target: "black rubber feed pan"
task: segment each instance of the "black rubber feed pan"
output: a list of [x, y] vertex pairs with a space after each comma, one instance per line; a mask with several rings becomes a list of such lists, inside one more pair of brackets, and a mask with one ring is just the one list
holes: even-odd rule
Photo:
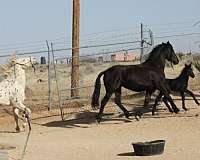
[[156, 140], [154, 141], [142, 142], [132, 143], [134, 150], [136, 156], [147, 156], [161, 154], [164, 152], [165, 140]]

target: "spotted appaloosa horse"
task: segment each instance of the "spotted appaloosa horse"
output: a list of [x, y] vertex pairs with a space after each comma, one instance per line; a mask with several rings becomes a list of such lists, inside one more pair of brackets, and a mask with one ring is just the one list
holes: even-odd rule
[[24, 58], [20, 58], [12, 57], [7, 65], [4, 66], [3, 69], [5, 73], [6, 77], [3, 81], [0, 82], [0, 104], [5, 105], [11, 105], [13, 108], [14, 118], [16, 125], [16, 131], [18, 132], [20, 131], [19, 122], [18, 124], [19, 115], [19, 111], [23, 111], [28, 113], [29, 115], [31, 112], [31, 110], [23, 104], [23, 103], [25, 99], [25, 84], [26, 80], [25, 73], [25, 69], [30, 66], [32, 66], [36, 63], [36, 59], [32, 57]]

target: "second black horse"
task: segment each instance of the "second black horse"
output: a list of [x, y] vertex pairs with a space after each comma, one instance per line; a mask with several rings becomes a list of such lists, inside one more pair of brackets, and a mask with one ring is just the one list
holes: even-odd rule
[[[169, 90], [169, 92], [179, 92], [182, 98], [182, 107], [184, 110], [188, 110], [187, 109], [185, 106], [185, 93], [189, 94], [193, 99], [197, 105], [200, 105], [198, 101], [193, 93], [193, 92], [188, 89], [188, 85], [189, 77], [194, 78], [195, 76], [195, 75], [192, 68], [192, 63], [186, 63], [179, 76], [174, 79], [166, 79], [166, 84]], [[156, 108], [157, 104], [161, 99], [163, 95], [161, 92], [156, 98], [155, 101], [152, 111], [152, 115], [154, 115]], [[163, 101], [168, 108], [170, 112], [173, 112], [170, 107], [168, 103], [167, 102], [166, 98], [164, 96]]]

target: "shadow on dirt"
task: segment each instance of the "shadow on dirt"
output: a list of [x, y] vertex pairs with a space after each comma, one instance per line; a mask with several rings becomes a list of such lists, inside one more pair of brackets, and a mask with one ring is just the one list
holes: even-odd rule
[[[53, 127], [72, 128], [90, 128], [91, 126], [91, 124], [95, 124], [96, 123], [98, 125], [95, 118], [96, 113], [94, 112], [86, 111], [84, 112], [83, 112], [76, 114], [74, 118], [62, 121], [63, 120], [58, 121], [46, 122], [48, 123], [40, 124], [40, 125], [48, 127]], [[144, 113], [144, 116], [143, 114], [142, 119], [156, 119], [172, 117], [184, 117], [182, 118], [189, 117], [194, 118], [200, 116], [197, 114], [189, 114], [186, 112], [181, 112], [178, 114], [171, 113], [166, 109], [159, 109], [161, 113], [157, 114], [153, 116], [151, 114], [151, 107], [143, 109], [142, 108], [142, 113]], [[136, 108], [130, 112], [131, 116], [129, 120], [125, 118], [123, 113], [118, 115], [116, 115], [113, 113], [104, 114], [100, 125], [117, 124], [133, 122], [131, 121], [135, 120], [135, 110], [136, 112], [138, 108], [141, 110], [141, 107], [134, 107]]]
[[[128, 109], [130, 114], [130, 119], [126, 119], [123, 112], [120, 109], [117, 115], [116, 112], [110, 113], [105, 113], [102, 118], [101, 125], [112, 124], [116, 124], [132, 122], [132, 120], [135, 120], [135, 114], [139, 111], [143, 114], [142, 118], [146, 119], [147, 118], [159, 118], [178, 117], [197, 117], [200, 115], [196, 114], [187, 114], [187, 112], [182, 112], [182, 111], [178, 114], [174, 114], [170, 113], [166, 107], [164, 108], [157, 107], [156, 115], [153, 116], [151, 115], [153, 103], [154, 103], [154, 99], [151, 100], [149, 104], [145, 109], [143, 106], [144, 101], [143, 97], [143, 94], [139, 93], [141, 94], [132, 95], [124, 98], [130, 99], [131, 98], [139, 97], [142, 99], [138, 99], [137, 102], [131, 103], [127, 102], [123, 103], [124, 107]], [[75, 114], [73, 119], [69, 119], [62, 121], [63, 120], [49, 122], [42, 124], [38, 124], [40, 125], [48, 127], [54, 127], [73, 128], [88, 128], [92, 126], [89, 124], [98, 124], [96, 121], [95, 117], [97, 113], [100, 110], [92, 111], [87, 110], [82, 112], [78, 113]]]
[[135, 152], [125, 152], [127, 153], [123, 153], [117, 154], [117, 156], [128, 157], [136, 156]]
[[[79, 113], [75, 115], [75, 118], [67, 120], [62, 121], [54, 121], [43, 124], [42, 125], [42, 126], [51, 127], [55, 127], [72, 128], [78, 127], [81, 128], [87, 128], [91, 127], [87, 125], [94, 124], [98, 124], [95, 117], [97, 113], [88, 111], [84, 111], [86, 112]], [[131, 121], [126, 119], [115, 117], [113, 117], [114, 113], [107, 113], [109, 114], [104, 114], [102, 119], [101, 124], [118, 124], [123, 122], [124, 123], [133, 122]]]
[[16, 134], [20, 132], [12, 131], [0, 131], [0, 133], [16, 133]]

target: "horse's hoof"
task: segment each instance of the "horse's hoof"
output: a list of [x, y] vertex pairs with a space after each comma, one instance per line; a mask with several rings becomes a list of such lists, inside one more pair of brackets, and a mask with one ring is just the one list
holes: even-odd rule
[[142, 117], [142, 113], [140, 112], [136, 115], [139, 116], [140, 119]]
[[183, 109], [186, 111], [188, 111], [188, 109], [184, 107]]
[[140, 119], [138, 115], [135, 115], [135, 118], [138, 122], [139, 120]]
[[100, 108], [97, 106], [92, 106], [92, 110], [96, 110]]
[[20, 128], [18, 127], [15, 128], [17, 133], [20, 132]]
[[124, 113], [126, 118], [127, 118], [128, 120], [130, 115], [128, 111]]
[[135, 118], [138, 122], [141, 117], [141, 115], [139, 114], [135, 114]]
[[97, 115], [96, 116], [96, 120], [99, 125], [100, 123], [101, 119], [102, 118]]
[[174, 108], [174, 112], [177, 114], [180, 110], [177, 108], [175, 110]]

